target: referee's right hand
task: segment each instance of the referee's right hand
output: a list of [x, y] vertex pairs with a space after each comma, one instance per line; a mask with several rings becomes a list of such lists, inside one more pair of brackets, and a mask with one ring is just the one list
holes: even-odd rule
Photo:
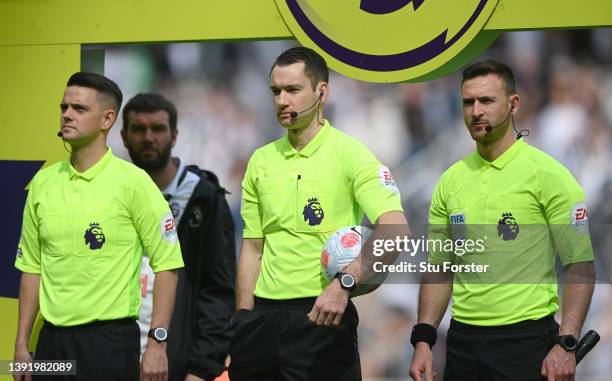
[[433, 371], [433, 355], [428, 343], [424, 342], [417, 342], [410, 369], [410, 376], [416, 381], [433, 381], [437, 374], [437, 373]]
[[[14, 362], [17, 363], [32, 363], [32, 357], [27, 347], [21, 346], [17, 346], [15, 351]], [[15, 372], [13, 375], [13, 379], [16, 381], [31, 381], [31, 374], [28, 372]]]

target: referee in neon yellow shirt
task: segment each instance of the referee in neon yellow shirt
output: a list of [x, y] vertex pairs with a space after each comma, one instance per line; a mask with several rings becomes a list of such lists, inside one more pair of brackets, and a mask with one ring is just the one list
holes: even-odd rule
[[[31, 182], [24, 212], [22, 230], [15, 265], [22, 273], [19, 298], [19, 323], [14, 360], [21, 362], [33, 361], [27, 349], [33, 323], [39, 309], [45, 323], [40, 333], [35, 355], [35, 360], [75, 360], [76, 380], [151, 380], [167, 379], [166, 339], [174, 302], [177, 276], [175, 270], [183, 265], [175, 224], [167, 203], [148, 175], [132, 164], [115, 157], [106, 145], [107, 135], [115, 121], [122, 102], [122, 94], [117, 85], [106, 77], [91, 73], [76, 73], [69, 78], [61, 103], [61, 129], [58, 135], [72, 147], [70, 158], [40, 170]], [[139, 272], [143, 250], [147, 251], [156, 275], [154, 287], [154, 307], [149, 341], [140, 365], [140, 335], [137, 322], [140, 301]], [[15, 379], [30, 379], [29, 375], [19, 375]]]
[[283, 52], [271, 68], [270, 85], [279, 123], [288, 130], [286, 136], [257, 150], [251, 157], [242, 185], [242, 216], [245, 224], [237, 280], [237, 313], [234, 318], [235, 333], [230, 346], [230, 378], [234, 381], [280, 380], [315, 381], [361, 380], [361, 374], [357, 340], [357, 311], [349, 299], [349, 294], [361, 280], [360, 264], [354, 261], [328, 285], [321, 272], [320, 255], [324, 243], [335, 230], [345, 226], [360, 224], [364, 213], [376, 224], [405, 225], [399, 192], [390, 173], [363, 144], [333, 128], [323, 117], [323, 107], [329, 96], [328, 70], [324, 59], [311, 49], [299, 47]]
[[[417, 381], [433, 379], [431, 346], [436, 342], [436, 329], [453, 295], [452, 317], [446, 343], [447, 351], [444, 380], [454, 381], [551, 380], [573, 380], [576, 366], [574, 350], [591, 300], [594, 276], [593, 254], [587, 225], [588, 217], [583, 191], [570, 172], [557, 161], [513, 134], [513, 116], [519, 109], [521, 99], [516, 93], [514, 75], [508, 66], [495, 61], [486, 61], [471, 65], [463, 71], [461, 93], [465, 123], [472, 138], [476, 143], [476, 151], [452, 166], [443, 174], [433, 193], [430, 209], [430, 239], [453, 238], [457, 243], [480, 238], [485, 251], [456, 254], [438, 249], [430, 251], [429, 262], [434, 265], [478, 265], [487, 272], [444, 274], [436, 281], [422, 284], [419, 299], [418, 323], [413, 330], [411, 341], [415, 347], [410, 374]], [[556, 251], [567, 272], [564, 291], [561, 326], [553, 318], [559, 307], [555, 262]], [[587, 276], [577, 281], [575, 275]]]

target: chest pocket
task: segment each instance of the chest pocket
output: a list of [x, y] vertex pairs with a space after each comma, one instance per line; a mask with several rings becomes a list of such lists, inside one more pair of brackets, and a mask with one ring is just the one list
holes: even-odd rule
[[292, 220], [287, 215], [292, 208], [292, 200], [294, 200], [295, 184], [293, 186], [293, 190], [289, 179], [262, 179], [258, 181], [258, 191], [260, 206], [261, 222], [262, 232], [267, 233], [272, 232], [280, 229], [290, 227]]
[[488, 224], [496, 224], [501, 220], [514, 219], [519, 224], [546, 224], [542, 211], [535, 198], [527, 194], [492, 194], [487, 198], [486, 205], [486, 209], [487, 213], [486, 220]]
[[328, 232], [333, 231], [339, 221], [340, 215], [339, 210], [343, 206], [337, 205], [337, 201], [333, 197], [333, 193], [326, 188], [326, 184], [322, 181], [318, 180], [299, 180], [298, 182], [294, 210], [294, 227], [297, 232]]
[[492, 242], [503, 243], [508, 247], [512, 247], [514, 252], [525, 250], [525, 248], [538, 242], [542, 239], [546, 239], [548, 235], [548, 229], [541, 209], [536, 199], [527, 194], [491, 194], [486, 203], [487, 217], [486, 215], [487, 224], [491, 226], [491, 236], [496, 239]]
[[55, 257], [66, 256], [106, 256], [118, 252], [109, 248], [117, 243], [116, 231], [121, 223], [121, 217], [115, 204], [101, 205], [94, 210], [94, 208], [85, 209], [78, 207], [74, 209], [61, 205], [41, 204], [37, 210], [42, 254]]
[[72, 235], [71, 228], [74, 221], [74, 217], [63, 205], [43, 204], [38, 205], [37, 213], [39, 233], [39, 237], [41, 245], [41, 250], [43, 255], [58, 256], [72, 251]]

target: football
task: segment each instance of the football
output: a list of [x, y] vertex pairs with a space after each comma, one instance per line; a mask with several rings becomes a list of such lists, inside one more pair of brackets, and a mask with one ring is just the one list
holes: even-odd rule
[[[326, 241], [321, 253], [321, 265], [323, 275], [328, 282], [331, 282], [336, 274], [342, 270], [356, 259], [360, 252], [363, 244], [365, 243], [372, 233], [372, 229], [361, 226], [348, 226], [340, 229], [333, 233], [330, 238]], [[366, 294], [377, 288], [384, 279], [374, 281], [370, 281], [366, 284], [362, 283], [350, 294], [353, 297]]]

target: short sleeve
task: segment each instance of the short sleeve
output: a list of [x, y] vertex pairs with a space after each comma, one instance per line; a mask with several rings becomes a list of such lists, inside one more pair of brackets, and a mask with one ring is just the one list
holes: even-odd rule
[[151, 268], [156, 272], [184, 267], [177, 232], [177, 227], [167, 202], [157, 187], [144, 171], [137, 179], [139, 184], [134, 184], [130, 212], [138, 235], [149, 257]]
[[23, 272], [37, 274], [41, 274], [41, 256], [39, 238], [39, 233], [38, 220], [36, 216], [36, 205], [35, 201], [36, 195], [36, 176], [31, 182], [24, 209], [21, 234], [16, 256], [15, 267]]
[[242, 184], [241, 216], [244, 223], [243, 238], [261, 238], [264, 236], [262, 230], [262, 217], [256, 183], [257, 178], [256, 173], [257, 152], [250, 158]]
[[592, 247], [588, 229], [588, 213], [583, 189], [567, 169], [563, 167], [542, 177], [540, 200], [545, 217], [551, 231], [553, 239], [563, 265], [594, 260]]
[[[448, 215], [446, 203], [445, 184], [446, 177], [443, 175], [436, 185], [432, 194], [429, 212], [428, 240], [434, 240], [437, 242], [446, 242], [447, 239], [451, 239], [450, 228], [448, 220]], [[437, 245], [431, 245], [428, 260], [430, 263], [439, 264], [453, 260], [454, 256], [451, 252], [436, 249], [441, 248]]]
[[342, 146], [342, 155], [341, 159], [347, 175], [352, 185], [352, 189], [357, 202], [364, 211], [369, 220], [374, 224], [383, 213], [394, 211], [403, 211], [401, 203], [401, 198], [399, 190], [389, 169], [380, 163], [380, 162], [370, 151], [366, 146], [357, 141], [350, 141]]

